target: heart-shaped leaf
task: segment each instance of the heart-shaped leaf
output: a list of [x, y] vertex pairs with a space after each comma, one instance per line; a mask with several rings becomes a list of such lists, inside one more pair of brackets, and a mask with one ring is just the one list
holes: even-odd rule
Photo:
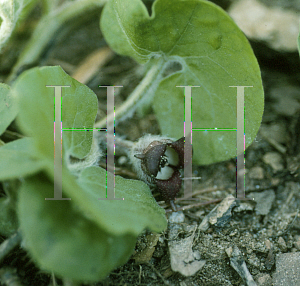
[[[176, 138], [182, 137], [184, 128], [184, 88], [175, 86], [201, 86], [192, 88], [192, 115], [193, 129], [237, 128], [237, 89], [229, 86], [254, 86], [245, 89], [245, 122], [246, 148], [254, 140], [261, 122], [264, 104], [262, 83], [258, 64], [249, 43], [244, 35], [229, 16], [220, 8], [209, 1], [193, 0], [156, 0], [152, 8], [151, 17], [141, 0], [115, 0], [107, 3], [102, 13], [101, 22], [101, 28], [108, 43], [117, 53], [130, 56], [141, 63], [147, 63], [152, 57], [161, 58], [165, 61], [165, 67], [170, 66], [174, 61], [180, 65], [182, 69], [163, 79], [157, 89], [153, 101], [153, 106], [163, 134]], [[206, 131], [197, 131], [193, 130], [194, 160], [200, 164], [207, 164], [227, 159], [236, 155], [236, 132]]]

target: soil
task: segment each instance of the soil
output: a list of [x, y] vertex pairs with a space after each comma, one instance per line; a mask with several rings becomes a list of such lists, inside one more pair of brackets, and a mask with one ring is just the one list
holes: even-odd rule
[[[135, 257], [149, 247], [149, 232], [145, 231], [138, 239], [135, 251], [131, 259], [124, 265], [116, 269], [103, 281], [84, 285], [181, 285], [247, 285], [231, 265], [228, 253], [235, 245], [239, 248], [249, 271], [258, 285], [273, 285], [272, 278], [276, 270], [276, 256], [285, 253], [300, 252], [300, 134], [300, 64], [298, 52], [280, 52], [272, 49], [262, 42], [250, 42], [260, 64], [265, 94], [265, 108], [261, 127], [256, 138], [245, 154], [246, 180], [246, 196], [255, 197], [259, 194], [263, 195], [266, 205], [261, 206], [259, 202], [255, 203], [240, 201], [240, 207], [235, 207], [224, 225], [212, 225], [205, 231], [196, 231], [193, 241], [193, 251], [198, 251], [206, 264], [192, 276], [186, 277], [171, 268], [169, 245], [169, 234], [171, 226], [157, 240], [154, 251], [143, 263]], [[93, 51], [106, 46], [98, 26], [100, 10], [94, 12], [78, 24], [70, 23], [52, 40], [40, 60], [39, 65], [52, 65], [60, 64], [70, 75], [83, 59]], [[123, 85], [115, 100], [117, 106], [123, 102], [140, 80], [142, 76], [139, 67], [132, 59], [114, 54], [113, 58], [105, 65], [97, 75], [90, 79], [87, 85], [97, 94], [99, 102], [99, 118], [105, 114], [106, 102], [106, 91], [97, 87], [101, 85]], [[223, 162], [206, 166], [193, 166], [194, 176], [200, 176], [201, 180], [193, 180], [193, 190], [199, 191], [203, 190], [197, 202], [219, 199], [235, 193], [236, 181], [236, 158]], [[0, 285], [53, 285], [53, 276], [38, 269], [25, 251], [18, 248], [7, 256], [1, 265], [15, 270], [15, 280]], [[116, 126], [116, 135], [134, 141], [147, 133], [159, 134], [160, 132], [154, 113], [150, 110], [142, 119], [136, 114]], [[0, 81], [5, 80], [30, 34], [26, 28], [31, 27], [35, 18], [39, 16], [39, 9], [35, 9], [31, 20], [18, 29], [17, 34], [1, 56]], [[219, 203], [212, 203], [202, 206], [194, 207], [183, 211], [184, 220], [180, 225], [181, 230], [176, 240], [183, 239], [192, 235], [188, 226], [198, 226], [204, 218]], [[117, 152], [115, 160], [118, 174], [128, 178], [136, 178], [122, 150]], [[194, 201], [177, 201], [180, 207], [192, 205]], [[60, 279], [56, 277], [56, 285], [63, 285]], [[160, 201], [159, 193], [154, 192], [154, 196]], [[16, 131], [13, 123], [9, 130]], [[223, 1], [226, 8], [230, 1]], [[161, 203], [166, 209], [171, 208]], [[167, 213], [168, 218], [172, 213]]]

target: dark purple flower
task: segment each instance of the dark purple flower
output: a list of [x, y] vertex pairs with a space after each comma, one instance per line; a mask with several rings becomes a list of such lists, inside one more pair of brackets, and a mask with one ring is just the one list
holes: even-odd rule
[[173, 210], [176, 211], [174, 200], [178, 192], [180, 191], [182, 182], [181, 176], [179, 171], [184, 165], [184, 136], [178, 140], [174, 142], [170, 143], [166, 143], [160, 144], [157, 141], [153, 142], [153, 147], [147, 148], [143, 154], [136, 154], [135, 157], [142, 160], [141, 165], [142, 170], [151, 178], [150, 183], [154, 184], [158, 189], [166, 202], [171, 204]]

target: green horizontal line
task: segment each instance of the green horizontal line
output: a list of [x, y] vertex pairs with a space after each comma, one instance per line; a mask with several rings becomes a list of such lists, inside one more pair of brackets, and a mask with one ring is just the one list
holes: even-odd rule
[[62, 128], [62, 131], [95, 131], [93, 130], [100, 131], [108, 131], [105, 129], [94, 129], [90, 128], [84, 129], [78, 129], [80, 128], [76, 129], [77, 128], [72, 129]]
[[237, 131], [237, 129], [220, 129], [222, 128], [218, 129], [210, 129], [200, 128], [202, 129], [198, 128], [196, 129], [192, 128], [192, 131]]

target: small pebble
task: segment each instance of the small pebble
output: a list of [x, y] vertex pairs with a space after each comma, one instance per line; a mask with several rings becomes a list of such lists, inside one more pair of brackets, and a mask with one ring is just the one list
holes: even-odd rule
[[271, 166], [274, 171], [275, 172], [276, 172], [280, 171], [284, 169], [284, 167], [282, 163], [282, 158], [279, 153], [275, 152], [267, 152], [263, 157], [263, 161], [267, 164]]
[[296, 240], [294, 243], [294, 247], [298, 250], [300, 250], [300, 236], [298, 236], [297, 235]]
[[262, 274], [258, 274], [256, 277], [257, 286], [272, 286], [272, 279], [270, 275], [265, 273], [260, 273]]
[[265, 244], [267, 249], [270, 250], [272, 246], [272, 242], [271, 244], [270, 240], [266, 239], [268, 240], [265, 240]]
[[281, 251], [285, 252], [287, 249], [286, 243], [284, 239], [281, 237], [279, 237], [278, 242], [279, 248], [280, 246]]
[[263, 179], [264, 177], [264, 171], [262, 167], [256, 166], [258, 167], [255, 167], [251, 168], [251, 169], [249, 173], [249, 177], [252, 179]]
[[230, 258], [232, 254], [233, 248], [230, 246], [229, 248], [225, 249], [225, 251], [229, 258]]

